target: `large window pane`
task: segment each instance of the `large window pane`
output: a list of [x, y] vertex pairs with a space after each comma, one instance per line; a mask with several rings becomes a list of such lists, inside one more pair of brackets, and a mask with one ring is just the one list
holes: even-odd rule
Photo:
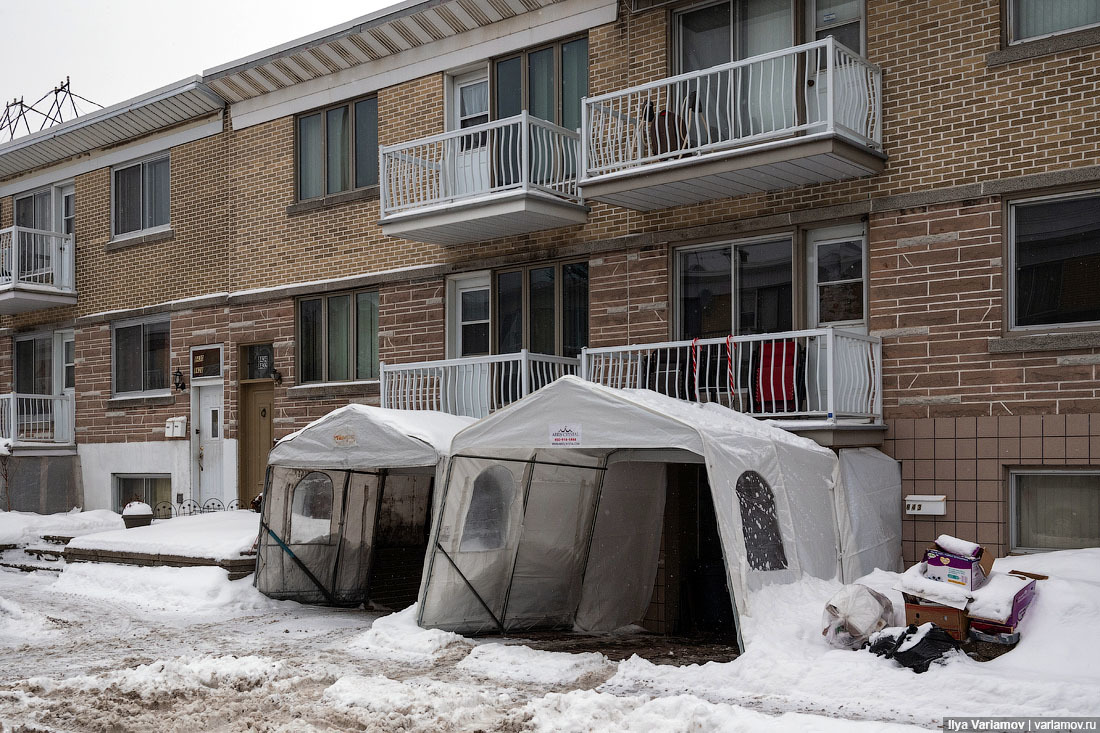
[[518, 271], [499, 274], [497, 281], [498, 353], [514, 353], [523, 349], [523, 273]]
[[22, 394], [51, 394], [52, 346], [52, 337], [19, 340], [15, 344], [16, 365], [15, 363], [16, 392]]
[[143, 163], [144, 221], [144, 227], [149, 228], [169, 224], [170, 200], [170, 170], [168, 157], [157, 160]]
[[588, 94], [588, 42], [586, 37], [562, 44], [561, 115], [561, 126], [569, 130], [576, 130], [581, 126], [582, 108], [580, 100]]
[[378, 158], [377, 111], [377, 99], [373, 97], [356, 103], [355, 108], [355, 164], [356, 176], [355, 187], [361, 187], [377, 184], [379, 167]]
[[329, 110], [326, 114], [326, 143], [327, 193], [331, 194], [347, 190], [350, 186], [350, 134], [348, 117], [349, 111], [347, 106]]
[[169, 323], [165, 322], [149, 323], [143, 325], [144, 339], [144, 371], [145, 377], [144, 390], [168, 389], [169, 383], [168, 379], [170, 358]]
[[315, 114], [298, 119], [298, 171], [299, 199], [305, 199], [323, 196], [323, 174], [322, 155], [321, 114]]
[[328, 381], [341, 381], [350, 379], [350, 366], [351, 300], [350, 296], [337, 296], [328, 298], [327, 345], [328, 367]]
[[556, 118], [555, 111], [554, 48], [547, 48], [528, 54], [528, 90], [529, 100], [528, 109], [532, 116], [553, 122]]
[[587, 345], [588, 337], [588, 262], [562, 265], [562, 299], [563, 341], [562, 356], [573, 357], [579, 355], [581, 349]]
[[732, 46], [730, 9], [728, 2], [683, 13], [677, 16], [679, 37], [678, 50], [679, 73], [699, 70], [726, 63], [731, 60]]
[[713, 249], [685, 252], [680, 255], [680, 338], [707, 338], [725, 336], [732, 333], [732, 281], [731, 248], [727, 246]]
[[114, 348], [115, 392], [120, 393], [141, 391], [143, 362], [142, 357], [142, 329], [141, 325], [116, 328], [114, 332]]
[[1092, 474], [1053, 473], [1040, 475], [1015, 475], [1016, 505], [1016, 547], [1030, 549], [1074, 549], [1100, 545], [1100, 475]]
[[818, 323], [832, 323], [861, 320], [863, 316], [863, 240], [824, 243], [817, 247], [817, 279], [819, 292]]
[[299, 364], [301, 382], [314, 382], [323, 380], [323, 301], [319, 299], [302, 300], [299, 305], [300, 318], [299, 331], [300, 344], [299, 349], [301, 363]]
[[1019, 40], [1071, 30], [1100, 23], [1100, 4], [1093, 0], [1012, 0], [1013, 40]]
[[141, 165], [136, 165], [114, 171], [114, 234], [122, 234], [137, 231], [141, 228]]
[[551, 266], [529, 270], [530, 332], [530, 352], [546, 354], [554, 354], [556, 337], [555, 322], [555, 268]]
[[378, 292], [369, 292], [356, 294], [356, 379], [373, 379], [379, 377], [378, 364]]
[[792, 246], [790, 240], [737, 246], [738, 333], [745, 334], [788, 331], [793, 329], [793, 273]]
[[520, 113], [523, 108], [522, 62], [520, 57], [515, 57], [497, 62], [495, 79], [496, 89], [496, 119], [503, 119]]
[[1015, 325], [1022, 326], [1100, 321], [1100, 290], [1095, 286], [1100, 280], [1100, 195], [1081, 198], [1057, 200], [1013, 206], [1015, 242]]

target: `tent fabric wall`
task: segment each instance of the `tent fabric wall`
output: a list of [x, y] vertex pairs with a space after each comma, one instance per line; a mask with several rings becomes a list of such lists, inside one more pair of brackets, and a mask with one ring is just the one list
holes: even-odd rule
[[839, 464], [842, 480], [836, 495], [836, 511], [842, 542], [841, 550], [842, 576], [845, 582], [851, 582], [877, 568], [900, 571], [902, 567], [901, 543], [902, 525], [902, 491], [900, 463], [872, 447], [839, 450]]
[[[408, 535], [417, 523], [424, 524], [428, 518], [428, 504], [423, 481], [410, 480], [406, 473], [434, 476], [441, 471], [452, 434], [472, 423], [473, 419], [426, 411], [389, 410], [352, 404], [336, 410], [279, 441], [269, 454], [269, 475], [264, 500], [255, 579], [256, 588], [272, 597], [310, 603], [334, 602], [340, 605], [357, 605], [365, 601], [379, 527], [385, 535]], [[323, 476], [331, 490], [331, 502], [318, 511], [302, 506], [295, 508], [295, 493], [310, 476]], [[383, 510], [392, 513], [421, 512], [424, 517], [382, 516]], [[287, 549], [301, 562], [294, 561]]]
[[[438, 516], [420, 597], [420, 625], [478, 634], [500, 624], [504, 628], [577, 624], [579, 604], [584, 600], [583, 627], [602, 630], [617, 619], [618, 608], [633, 605], [637, 591], [622, 583], [602, 589], [598, 604], [572, 581], [566, 586], [563, 575], [578, 572], [573, 564], [560, 565], [567, 556], [587, 558], [593, 523], [600, 513], [623, 507], [634, 499], [628, 491], [601, 493], [603, 471], [614, 452], [677, 449], [703, 456], [708, 471], [734, 608], [744, 614], [746, 592], [774, 582], [789, 582], [804, 573], [828, 579], [838, 575], [838, 547], [833, 493], [838, 476], [836, 455], [813, 442], [722, 407], [681, 402], [652, 392], [612, 389], [571, 377], [565, 377], [456, 434], [452, 443], [452, 468], [441, 500], [445, 506]], [[507, 544], [476, 557], [460, 548], [465, 512], [477, 475], [505, 459], [524, 489], [523, 499], [529, 502], [533, 485], [537, 502], [548, 502], [543, 511], [565, 511], [563, 504], [542, 499], [540, 486], [553, 484], [552, 466], [587, 465], [569, 479], [584, 485], [568, 498], [568, 529], [553, 539], [561, 543], [554, 568], [535, 562], [525, 543], [546, 555], [550, 536], [543, 527], [527, 532], [535, 520], [535, 503], [509, 507]], [[736, 496], [738, 478], [750, 471], [760, 474], [774, 499], [773, 516], [785, 550], [786, 568], [753, 567], [745, 546], [759, 539], [765, 528], [745, 525]], [[558, 601], [539, 610], [533, 579], [553, 577]], [[617, 524], [601, 523], [600, 533], [622, 531], [629, 513], [622, 510]], [[655, 572], [656, 558], [645, 557], [650, 585]], [[518, 598], [512, 574], [520, 570], [523, 598]], [[513, 609], [523, 617], [513, 619]]]

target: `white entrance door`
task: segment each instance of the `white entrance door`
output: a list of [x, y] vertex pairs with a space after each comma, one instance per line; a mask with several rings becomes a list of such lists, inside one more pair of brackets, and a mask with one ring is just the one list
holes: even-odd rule
[[193, 486], [196, 490], [198, 504], [203, 505], [208, 499], [216, 498], [224, 502], [223, 489], [223, 388], [221, 383], [194, 387], [196, 394], [192, 403], [192, 418]]
[[[454, 163], [451, 193], [455, 196], [471, 195], [487, 191], [490, 186], [490, 158], [491, 142], [485, 133], [481, 132], [459, 137], [451, 142], [456, 148], [451, 152]], [[452, 122], [453, 129], [464, 129], [489, 122], [488, 83], [483, 71], [454, 78], [453, 86], [454, 114]]]
[[75, 351], [74, 332], [69, 330], [54, 333], [54, 375], [55, 393], [60, 392], [63, 398], [56, 406], [55, 441], [68, 443], [75, 442]]

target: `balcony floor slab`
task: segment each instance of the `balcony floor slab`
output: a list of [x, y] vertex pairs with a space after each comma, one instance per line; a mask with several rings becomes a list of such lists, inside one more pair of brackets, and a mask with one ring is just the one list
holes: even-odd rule
[[8, 286], [0, 288], [0, 315], [12, 315], [60, 306], [76, 304], [77, 299], [76, 293], [50, 289], [29, 288], [24, 286]]

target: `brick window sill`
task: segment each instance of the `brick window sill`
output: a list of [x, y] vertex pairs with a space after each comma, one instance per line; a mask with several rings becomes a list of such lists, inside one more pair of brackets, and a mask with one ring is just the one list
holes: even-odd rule
[[1077, 350], [1095, 348], [1100, 348], [1100, 332], [1067, 332], [1055, 334], [1009, 335], [989, 340], [989, 352], [997, 354], [1044, 351]]
[[129, 397], [115, 397], [108, 399], [106, 404], [109, 409], [123, 409], [130, 408], [171, 405], [175, 403], [175, 395], [170, 394]]
[[287, 389], [287, 396], [291, 398], [323, 398], [348, 396], [375, 397], [380, 397], [380, 382], [376, 380], [365, 380], [349, 382], [297, 385]]
[[286, 215], [291, 216], [326, 209], [354, 202], [378, 200], [380, 196], [380, 187], [376, 185], [356, 190], [339, 193], [321, 198], [298, 202], [290, 205], [286, 209]]
[[1029, 59], [1087, 47], [1100, 44], [1100, 28], [1090, 28], [1011, 45], [986, 55], [987, 66], [993, 67]]
[[115, 239], [108, 242], [105, 246], [105, 251], [110, 252], [120, 250], [139, 245], [164, 242], [174, 239], [174, 230], [169, 229], [144, 235], [140, 235]]

